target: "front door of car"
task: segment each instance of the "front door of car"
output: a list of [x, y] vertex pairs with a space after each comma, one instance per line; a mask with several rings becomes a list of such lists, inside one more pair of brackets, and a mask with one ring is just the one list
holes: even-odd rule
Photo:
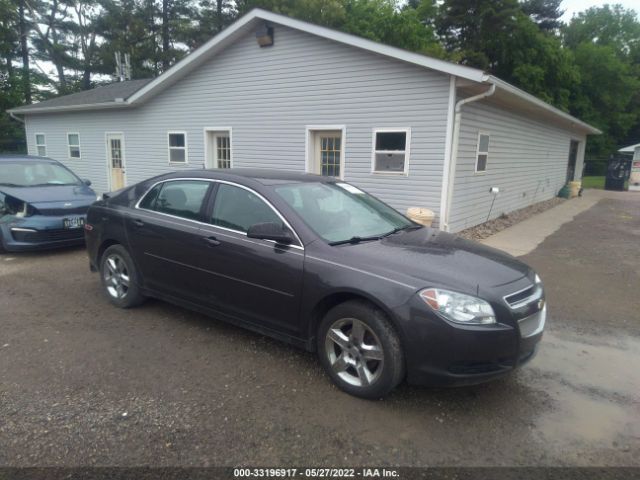
[[197, 301], [203, 274], [198, 268], [199, 260], [197, 256], [201, 246], [202, 238], [200, 226], [209, 191], [213, 183], [201, 180], [169, 180], [155, 186], [141, 201], [139, 206], [131, 212], [126, 221], [129, 241], [132, 249], [133, 257], [143, 277], [145, 286], [163, 294], [190, 301]]
[[203, 226], [201, 232], [205, 240], [202, 244], [201, 267], [209, 272], [209, 278], [204, 289], [204, 302], [220, 312], [260, 326], [267, 327], [295, 336], [300, 336], [298, 315], [302, 286], [304, 251], [299, 243], [290, 246], [278, 245], [271, 241], [248, 238], [245, 233], [251, 225], [267, 222], [283, 223], [282, 219], [270, 205], [256, 193], [243, 187], [221, 182], [212, 196], [207, 222], [210, 226]]

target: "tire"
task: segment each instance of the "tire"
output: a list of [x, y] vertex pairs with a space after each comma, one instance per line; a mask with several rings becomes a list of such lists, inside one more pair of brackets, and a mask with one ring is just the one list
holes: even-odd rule
[[121, 245], [113, 245], [106, 249], [101, 258], [100, 263], [100, 275], [104, 293], [111, 303], [121, 308], [130, 308], [140, 304], [146, 299], [139, 291], [137, 270], [134, 263], [126, 249]]
[[369, 399], [377, 399], [386, 395], [400, 383], [404, 376], [404, 358], [400, 340], [395, 330], [383, 312], [373, 305], [364, 301], [354, 300], [337, 305], [326, 314], [318, 329], [317, 348], [320, 360], [326, 372], [340, 389], [352, 395]]

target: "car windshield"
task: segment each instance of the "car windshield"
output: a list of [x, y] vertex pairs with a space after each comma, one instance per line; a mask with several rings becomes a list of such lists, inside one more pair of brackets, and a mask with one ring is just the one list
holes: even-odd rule
[[275, 191], [296, 211], [307, 225], [326, 241], [332, 244], [351, 242], [355, 243], [365, 240], [374, 240], [403, 229], [416, 227], [416, 225], [399, 213], [376, 198], [347, 183], [314, 183], [283, 184], [275, 187]]
[[46, 162], [30, 161], [19, 160], [14, 162], [4, 162], [0, 163], [0, 185], [5, 185], [19, 187], [74, 185], [80, 185], [82, 181], [69, 170], [58, 164]]

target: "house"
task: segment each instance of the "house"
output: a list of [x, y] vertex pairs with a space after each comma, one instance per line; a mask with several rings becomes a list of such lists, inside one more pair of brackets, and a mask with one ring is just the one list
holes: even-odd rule
[[98, 191], [110, 191], [164, 172], [181, 169], [244, 167], [275, 168], [337, 176], [366, 190], [403, 212], [414, 205], [435, 211], [437, 223], [443, 230], [458, 231], [502, 214], [553, 197], [568, 180], [580, 179], [587, 135], [600, 133], [597, 129], [483, 71], [398, 49], [256, 8], [155, 79], [126, 81], [14, 109], [10, 113], [24, 121], [29, 153], [55, 158], [90, 180]]
[[620, 153], [625, 154], [632, 155], [632, 160], [630, 172], [629, 185], [628, 187], [629, 191], [640, 191], [640, 143], [638, 144], [632, 145], [622, 148], [618, 150]]

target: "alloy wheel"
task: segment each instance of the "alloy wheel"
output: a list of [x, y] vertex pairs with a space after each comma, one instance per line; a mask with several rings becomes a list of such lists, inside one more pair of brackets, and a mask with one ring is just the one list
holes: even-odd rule
[[130, 284], [130, 278], [127, 266], [123, 258], [119, 255], [115, 253], [111, 253], [106, 259], [104, 264], [105, 266], [103, 274], [106, 288], [108, 292], [113, 298], [120, 299], [124, 298], [128, 292]]
[[383, 371], [384, 353], [382, 344], [372, 329], [363, 322], [354, 318], [343, 318], [334, 322], [327, 331], [325, 341], [325, 351], [332, 369], [341, 379], [351, 385], [359, 387], [366, 387], [376, 382]]

